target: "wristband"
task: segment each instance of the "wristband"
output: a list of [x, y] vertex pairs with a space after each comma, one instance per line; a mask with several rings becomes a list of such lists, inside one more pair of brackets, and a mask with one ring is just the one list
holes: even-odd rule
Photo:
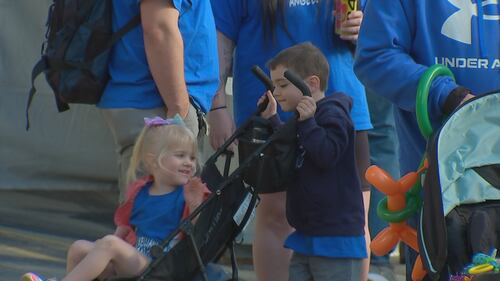
[[222, 106], [221, 106], [210, 109], [210, 112], [215, 111], [221, 109], [228, 108], [226, 107], [228, 106], [224, 105]]

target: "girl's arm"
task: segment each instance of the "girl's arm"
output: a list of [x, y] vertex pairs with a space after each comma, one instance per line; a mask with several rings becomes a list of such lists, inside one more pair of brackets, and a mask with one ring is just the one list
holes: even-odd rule
[[197, 207], [201, 205], [203, 201], [207, 198], [210, 193], [206, 185], [202, 182], [200, 178], [196, 177], [188, 182], [184, 187], [184, 198], [186, 203], [187, 215], [191, 214]]
[[124, 226], [117, 226], [115, 231], [114, 234], [116, 236], [124, 240], [130, 232], [130, 227]]

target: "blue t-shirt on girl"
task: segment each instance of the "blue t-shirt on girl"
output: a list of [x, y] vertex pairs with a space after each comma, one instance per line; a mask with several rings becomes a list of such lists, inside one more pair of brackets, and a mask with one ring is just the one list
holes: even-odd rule
[[[234, 42], [236, 47], [234, 56], [233, 73], [233, 92], [235, 120], [239, 125], [255, 111], [257, 101], [265, 90], [264, 85], [251, 73], [251, 66], [258, 65], [268, 74], [269, 70], [265, 64], [280, 51], [293, 45], [304, 42], [309, 41], [323, 52], [330, 65], [330, 78], [328, 82], [327, 95], [337, 92], [343, 92], [352, 97], [353, 103], [351, 114], [356, 130], [365, 130], [373, 128], [370, 121], [364, 87], [353, 73], [353, 55], [346, 41], [340, 39], [334, 32], [333, 1], [299, 1], [293, 0], [285, 1], [285, 16], [286, 30], [280, 22], [275, 29], [275, 39], [266, 37], [263, 30], [261, 4], [261, 0], [211, 0], [217, 29]], [[286, 119], [284, 114], [280, 113], [282, 119]], [[275, 18], [279, 19], [280, 15]]]
[[[169, 193], [161, 195], [150, 195], [149, 191], [153, 182], [149, 182], [137, 193], [134, 203], [130, 219], [130, 223], [135, 229], [137, 237], [136, 245], [136, 249], [145, 255], [151, 258], [150, 251], [152, 247], [161, 243], [169, 235], [178, 228], [185, 206], [185, 202], [183, 192], [183, 188], [180, 186], [173, 191]], [[212, 263], [208, 263], [205, 268], [209, 281], [217, 281], [228, 280], [225, 271], [219, 266]], [[163, 251], [167, 252], [179, 241], [175, 237]], [[192, 281], [201, 281], [202, 277], [198, 274]]]
[[[178, 187], [174, 191], [161, 195], [150, 195], [149, 191], [152, 185], [152, 181], [140, 190], [135, 198], [130, 220], [130, 224], [135, 227], [137, 237], [136, 248], [146, 256], [150, 256], [150, 248], [157, 245], [179, 226], [185, 203], [182, 187]], [[167, 251], [175, 244], [176, 239], [173, 239], [166, 251]]]

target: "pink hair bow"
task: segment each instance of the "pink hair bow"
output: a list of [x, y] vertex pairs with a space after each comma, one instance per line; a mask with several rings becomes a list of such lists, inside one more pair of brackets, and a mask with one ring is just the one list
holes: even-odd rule
[[162, 119], [164, 118], [158, 116], [151, 118], [144, 117], [145, 126], [148, 127], [158, 126], [169, 125], [178, 125], [185, 126], [185, 125], [180, 115], [176, 114], [173, 118]]

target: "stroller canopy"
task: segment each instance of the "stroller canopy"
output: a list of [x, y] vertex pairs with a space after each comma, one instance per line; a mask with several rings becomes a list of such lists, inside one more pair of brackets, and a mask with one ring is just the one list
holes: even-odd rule
[[448, 214], [454, 207], [464, 204], [479, 203], [488, 200], [500, 200], [500, 186], [499, 182], [500, 162], [500, 92], [486, 95], [468, 103], [454, 113], [447, 121], [441, 129], [437, 141], [437, 152], [439, 179], [442, 195], [444, 216]]

